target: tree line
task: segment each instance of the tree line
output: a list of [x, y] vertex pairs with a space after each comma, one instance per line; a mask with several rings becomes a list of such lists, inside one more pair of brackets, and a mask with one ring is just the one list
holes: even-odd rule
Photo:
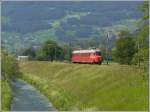
[[57, 45], [59, 44], [55, 41], [51, 40], [47, 40], [43, 45], [36, 49], [37, 48], [31, 47], [25, 50], [24, 51], [22, 54], [22, 55], [26, 55], [30, 57], [28, 58], [31, 60], [49, 61], [50, 61], [59, 60], [57, 61], [67, 60], [69, 61], [71, 57], [71, 53], [72, 49], [70, 45], [61, 45], [63, 46]]
[[139, 22], [139, 27], [137, 31], [132, 34], [128, 31], [121, 31], [119, 35], [119, 39], [116, 42], [116, 47], [113, 51], [113, 56], [114, 60], [120, 63], [121, 64], [134, 64], [139, 66], [140, 68], [141, 64], [144, 68], [148, 69], [149, 59], [149, 25], [148, 21], [149, 19], [149, 7], [148, 2], [143, 2], [145, 3], [138, 8], [144, 13], [142, 14], [144, 14], [142, 19], [140, 23]]

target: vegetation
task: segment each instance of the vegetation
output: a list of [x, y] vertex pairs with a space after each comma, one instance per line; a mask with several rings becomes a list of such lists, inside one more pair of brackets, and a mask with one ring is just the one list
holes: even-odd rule
[[[81, 2], [77, 3], [73, 2], [69, 1], [71, 2], [47, 2], [43, 3], [39, 2], [34, 2], [33, 6], [32, 4], [28, 2], [19, 2], [15, 3], [5, 2], [2, 3], [2, 14], [3, 18], [8, 18], [2, 21], [3, 29], [3, 31], [18, 32], [24, 33], [40, 31], [41, 30], [48, 29], [52, 27], [57, 27], [58, 23], [67, 25], [68, 24], [71, 26], [68, 28], [73, 28], [72, 25], [78, 23], [77, 25], [80, 26], [79, 24], [90, 25], [103, 26], [108, 26], [117, 21], [125, 19], [136, 19], [140, 17], [140, 13], [138, 13], [135, 7], [143, 3], [141, 2], [112, 2], [97, 2], [99, 1], [91, 2]], [[98, 13], [102, 11], [104, 13]], [[13, 11], [15, 13], [10, 13]], [[21, 5], [22, 7], [19, 6]], [[22, 21], [17, 21], [20, 20]]]
[[[144, 15], [139, 24], [139, 30], [134, 31], [137, 27], [137, 22], [141, 16], [137, 10], [133, 9], [133, 6], [132, 2], [123, 5], [118, 2], [109, 6], [107, 10], [102, 6], [96, 2], [92, 3], [86, 2], [86, 7], [76, 8], [83, 5], [83, 1], [78, 4], [70, 2], [67, 3], [71, 4], [66, 7], [62, 2], [62, 6], [57, 7], [58, 3], [44, 5], [39, 7], [37, 2], [33, 5], [29, 5], [28, 2], [23, 2], [23, 9], [19, 11], [20, 5], [3, 2], [2, 9], [3, 9], [2, 14], [2, 55], [2, 78], [1, 82], [2, 88], [2, 110], [9, 110], [12, 96], [11, 90], [9, 84], [11, 80], [20, 77], [36, 87], [51, 101], [58, 110], [137, 110], [148, 110], [148, 83], [149, 49], [149, 44], [148, 40], [149, 32], [149, 26], [148, 21], [149, 17], [148, 12], [148, 2], [144, 2], [144, 4], [140, 6], [140, 9]], [[111, 62], [109, 66], [105, 65], [100, 66], [96, 65], [74, 64], [55, 62], [55, 60], [71, 60], [71, 50], [74, 48], [89, 48], [93, 46], [102, 50], [102, 54], [104, 58], [107, 55], [109, 59], [112, 59], [112, 48], [113, 50], [113, 59], [120, 64]], [[20, 73], [18, 63], [15, 58], [15, 57], [4, 51], [3, 48], [16, 55], [28, 55], [32, 61], [33, 58], [35, 61], [20, 62], [21, 71]], [[113, 29], [111, 36], [106, 44], [106, 35], [110, 29]], [[108, 48], [108, 54], [106, 54], [106, 45]], [[6, 5], [8, 11], [4, 10]], [[28, 16], [22, 15], [23, 14], [29, 14]], [[31, 18], [30, 14], [33, 14], [32, 18]], [[129, 31], [125, 29], [133, 29]], [[135, 5], [138, 5], [142, 2], [140, 2]], [[106, 12], [104, 13], [98, 13], [100, 12]], [[134, 65], [140, 65], [138, 67]], [[23, 75], [20, 75], [22, 71]]]
[[29, 59], [34, 59], [36, 55], [35, 51], [32, 47], [27, 49], [22, 53], [22, 55], [29, 56]]
[[1, 72], [2, 70], [2, 76], [4, 80], [8, 80], [13, 79], [19, 76], [20, 74], [19, 67], [17, 62], [15, 58], [11, 55], [4, 51], [2, 51], [2, 56], [1, 54], [2, 58], [2, 63], [1, 61], [2, 66], [0, 67], [2, 67]]
[[7, 53], [6, 51], [2, 50], [1, 55], [1, 60], [2, 58], [1, 65], [1, 79], [2, 77], [1, 82], [1, 92], [2, 98], [1, 96], [2, 100], [1, 99], [2, 103], [1, 101], [2, 105], [2, 110], [6, 111], [10, 110], [10, 108], [12, 97], [12, 92], [11, 88], [10, 83], [11, 80], [15, 79], [15, 78], [20, 76], [20, 73], [18, 64], [14, 57]]
[[54, 105], [58, 110], [148, 110], [148, 80], [143, 78], [145, 72], [141, 69], [132, 66], [113, 64], [108, 65], [110, 66], [104, 65], [99, 66], [97, 65], [73, 64], [57, 63], [56, 62], [50, 63], [48, 62], [30, 61], [21, 63], [20, 64], [21, 70], [23, 73], [23, 79], [30, 83], [36, 87], [41, 90]]
[[59, 47], [56, 42], [48, 40], [49, 41], [46, 41], [42, 49], [43, 49], [44, 54], [46, 59], [52, 61], [57, 58], [55, 57], [59, 55], [59, 50], [58, 52], [59, 48]]
[[144, 15], [140, 24], [141, 28], [140, 26], [140, 30], [138, 30], [136, 42], [137, 42], [137, 46], [138, 50], [135, 55], [133, 61], [134, 64], [138, 64], [140, 68], [142, 62], [142, 66], [143, 68], [143, 64], [145, 69], [148, 73], [149, 59], [149, 40], [148, 42], [149, 38], [149, 24], [147, 24], [149, 19], [149, 8], [148, 1], [145, 1], [143, 5], [140, 6], [140, 8]]
[[127, 31], [122, 31], [119, 35], [120, 38], [116, 41], [116, 49], [114, 51], [114, 56], [115, 60], [121, 64], [131, 64], [131, 62], [135, 52], [136, 52], [135, 43], [133, 36]]
[[12, 91], [9, 84], [6, 80], [1, 80], [1, 96], [2, 94], [1, 99], [1, 107], [2, 105], [1, 109], [4, 111], [9, 111], [10, 110], [10, 106], [12, 98]]
[[[78, 2], [78, 3], [69, 1], [71, 2], [54, 2], [56, 3], [46, 2], [42, 3], [40, 2], [36, 2], [32, 5], [27, 2], [19, 2], [15, 3], [5, 2], [2, 3], [2, 45], [10, 52], [19, 55], [26, 49], [32, 46], [37, 45], [42, 45], [47, 40], [54, 40], [61, 44], [67, 43], [71, 42], [76, 44], [75, 47], [86, 48], [91, 46], [87, 44], [85, 46], [86, 41], [90, 41], [97, 40], [95, 47], [102, 48], [98, 45], [104, 46], [106, 44], [102, 41], [105, 41], [106, 34], [108, 30], [114, 29], [112, 33], [116, 36], [117, 32], [127, 28], [131, 30], [132, 32], [136, 30], [137, 26], [137, 22], [141, 16], [141, 12], [137, 11], [136, 7], [143, 2], [133, 2], [129, 1], [121, 2], [107, 2], [103, 1], [99, 2], [98, 1], [92, 2]], [[113, 48], [116, 39], [114, 37], [110, 42], [110, 48]]]
[[[38, 47], [40, 48], [35, 48], [31, 47], [27, 49], [24, 51], [23, 51], [22, 55], [30, 56], [29, 57], [29, 59], [32, 60], [49, 61], [58, 60], [70, 60], [71, 56], [70, 58], [71, 55], [69, 51], [71, 51], [71, 47], [66, 45], [62, 46], [58, 45], [57, 42], [56, 42], [52, 40], [47, 40], [43, 45], [43, 46]], [[70, 55], [69, 57], [67, 56]]]
[[148, 73], [149, 51], [149, 41], [148, 43], [149, 35], [149, 24], [146, 23], [148, 23], [149, 15], [149, 8], [148, 3], [146, 0], [140, 7], [140, 9], [143, 13], [144, 15], [140, 23], [138, 24], [142, 27], [138, 28], [141, 30], [137, 30], [136, 34], [132, 34], [131, 36], [130, 32], [124, 31], [121, 32], [119, 36], [120, 37], [116, 42], [116, 49], [114, 51], [114, 59], [120, 63], [123, 64], [138, 64], [140, 68], [141, 64]]

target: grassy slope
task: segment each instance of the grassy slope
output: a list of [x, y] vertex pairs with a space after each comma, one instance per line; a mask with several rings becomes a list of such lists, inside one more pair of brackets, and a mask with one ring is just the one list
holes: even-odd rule
[[12, 97], [12, 94], [10, 86], [7, 81], [1, 80], [1, 96], [2, 94], [1, 98], [2, 110], [5, 111], [9, 111], [10, 110], [10, 106]]
[[21, 70], [26, 78], [23, 78], [40, 89], [52, 102], [59, 110], [79, 110], [83, 109], [90, 110], [148, 110], [148, 80], [143, 80], [144, 72], [141, 71], [133, 67], [129, 66], [121, 66], [116, 64], [108, 65], [110, 66], [104, 65], [99, 66], [97, 65], [73, 64], [55, 63], [45, 62], [39, 62], [37, 61], [33, 62], [28, 62], [20, 63]]

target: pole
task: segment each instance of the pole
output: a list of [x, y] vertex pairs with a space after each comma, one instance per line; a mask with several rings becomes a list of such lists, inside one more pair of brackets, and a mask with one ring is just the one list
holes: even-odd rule
[[140, 57], [139, 52], [140, 48], [139, 37], [138, 40], [138, 65], [140, 68]]
[[[138, 53], [137, 51], [138, 59], [138, 67], [140, 67], [140, 57], [139, 52], [140, 46], [139, 37], [137, 36], [137, 47]], [[137, 28], [136, 33], [137, 34], [138, 34], [139, 30]]]
[[69, 63], [71, 63], [71, 43], [69, 41]]
[[48, 59], [48, 61], [51, 61], [51, 57], [52, 58], [49, 53], [50, 49], [50, 44], [48, 44], [48, 56], [46, 56]]
[[54, 47], [55, 51], [55, 62], [56, 60], [56, 46]]
[[106, 60], [107, 66], [109, 64], [108, 61], [108, 51], [109, 39], [109, 30], [107, 33], [106, 46]]

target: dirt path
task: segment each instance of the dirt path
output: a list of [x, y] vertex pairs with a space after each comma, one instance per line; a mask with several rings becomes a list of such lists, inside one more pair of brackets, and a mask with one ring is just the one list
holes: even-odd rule
[[16, 82], [12, 82], [13, 93], [14, 95], [11, 107], [11, 111], [56, 111], [56, 110], [52, 105], [40, 92], [30, 85], [25, 82], [21, 80], [16, 80]]

